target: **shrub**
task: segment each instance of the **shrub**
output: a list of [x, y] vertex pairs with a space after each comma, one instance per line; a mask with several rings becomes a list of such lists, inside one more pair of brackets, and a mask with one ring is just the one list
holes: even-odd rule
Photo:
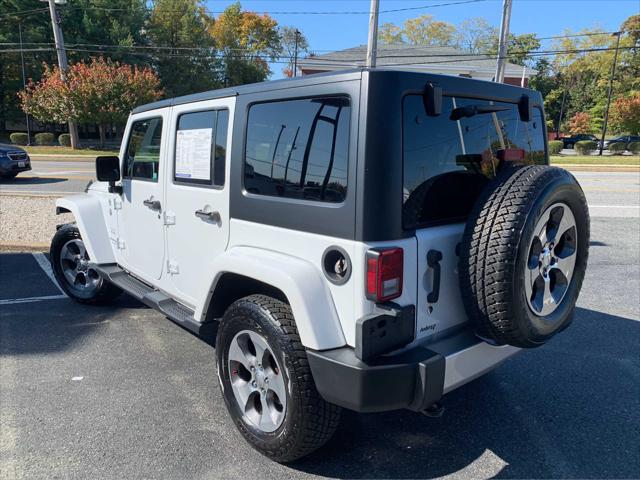
[[54, 139], [54, 134], [52, 133], [46, 132], [44, 133], [38, 133], [34, 135], [36, 145], [49, 145], [53, 143]]
[[14, 133], [10, 134], [10, 140], [12, 144], [24, 146], [27, 145], [28, 141], [28, 137], [27, 133], [19, 132]]
[[613, 142], [615, 143], [610, 143], [608, 146], [608, 150], [614, 154], [622, 154], [626, 149], [626, 144], [622, 142]]
[[640, 154], [640, 141], [635, 141], [637, 142], [633, 142], [629, 143], [628, 148], [629, 151], [636, 155]]
[[548, 146], [549, 154], [552, 155], [558, 155], [561, 151], [563, 148], [563, 142], [558, 140], [555, 140], [548, 142]]
[[588, 155], [597, 148], [597, 142], [589, 140], [580, 141], [576, 142], [575, 147], [574, 147], [577, 152], [582, 155]]
[[71, 139], [70, 134], [66, 133], [64, 133], [58, 136], [58, 142], [60, 146], [66, 147], [70, 147], [71, 145]]

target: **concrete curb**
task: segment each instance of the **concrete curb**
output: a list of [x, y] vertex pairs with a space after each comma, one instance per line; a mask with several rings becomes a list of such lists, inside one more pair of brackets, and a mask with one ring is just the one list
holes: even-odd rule
[[0, 242], [0, 252], [48, 252], [50, 247], [49, 243], [22, 242]]
[[0, 196], [16, 197], [39, 198], [58, 198], [74, 194], [73, 192], [63, 193], [55, 193], [57, 192], [47, 193], [13, 192], [2, 192], [0, 189]]
[[640, 166], [628, 165], [608, 165], [596, 164], [592, 165], [588, 164], [562, 164], [556, 163], [551, 165], [566, 169], [566, 170], [580, 172], [609, 172], [640, 173]]

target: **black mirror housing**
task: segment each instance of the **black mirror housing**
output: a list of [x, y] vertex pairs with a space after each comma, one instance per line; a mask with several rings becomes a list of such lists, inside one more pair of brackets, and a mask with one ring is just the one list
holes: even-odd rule
[[98, 181], [104, 181], [109, 183], [109, 192], [113, 193], [114, 192], [118, 193], [120, 187], [116, 187], [115, 182], [120, 180], [120, 159], [116, 156], [100, 156], [96, 158], [96, 176]]
[[532, 120], [533, 116], [533, 107], [531, 103], [529, 95], [523, 94], [518, 103], [518, 109], [521, 122], [528, 122]]
[[96, 158], [96, 175], [98, 181], [113, 182], [120, 180], [120, 165], [119, 158], [115, 156], [100, 156]]
[[440, 115], [442, 111], [442, 97], [443, 95], [442, 88], [436, 84], [430, 82], [425, 85], [423, 96], [423, 102], [425, 110], [427, 116], [435, 117]]

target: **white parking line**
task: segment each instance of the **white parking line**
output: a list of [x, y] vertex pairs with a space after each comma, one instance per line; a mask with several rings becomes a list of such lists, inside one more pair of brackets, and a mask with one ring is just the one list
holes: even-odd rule
[[10, 299], [6, 299], [0, 300], [0, 305], [7, 305], [25, 303], [29, 303], [46, 300], [64, 299], [67, 298], [66, 295], [52, 295], [48, 296], [32, 297], [26, 298]]
[[60, 292], [66, 297], [65, 293], [58, 284], [53, 273], [51, 265], [49, 261], [46, 256], [42, 253], [33, 253], [32, 255], [38, 264], [47, 276]]
[[640, 205], [589, 205], [589, 208], [609, 208], [613, 209], [624, 208], [631, 208], [635, 209], [640, 208]]

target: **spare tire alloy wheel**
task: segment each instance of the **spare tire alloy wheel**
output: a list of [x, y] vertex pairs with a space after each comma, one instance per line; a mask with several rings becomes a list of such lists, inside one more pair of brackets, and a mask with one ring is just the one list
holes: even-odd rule
[[576, 221], [570, 208], [565, 203], [556, 203], [550, 207], [543, 213], [534, 230], [534, 234], [529, 249], [529, 260], [525, 268], [525, 286], [528, 303], [534, 314], [541, 316], [549, 315], [557, 309], [564, 297], [573, 276], [576, 261], [577, 243]]
[[477, 335], [493, 344], [530, 348], [542, 345], [570, 324], [587, 267], [589, 236], [589, 216], [585, 196], [576, 179], [566, 170], [544, 165], [518, 167], [504, 166], [486, 187], [469, 216], [461, 243], [459, 277], [462, 297], [468, 317], [475, 326]]
[[242, 330], [236, 334], [231, 342], [228, 353], [228, 368], [231, 373], [231, 385], [235, 399], [247, 422], [264, 432], [273, 432], [281, 425], [285, 417], [286, 405], [286, 391], [285, 380], [280, 366], [264, 337], [257, 333], [249, 330]]

